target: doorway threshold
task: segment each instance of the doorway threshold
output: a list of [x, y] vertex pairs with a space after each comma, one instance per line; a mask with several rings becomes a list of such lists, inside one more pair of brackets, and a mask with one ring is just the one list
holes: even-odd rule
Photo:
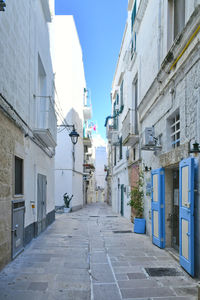
[[166, 251], [178, 262], [179, 262], [179, 252], [177, 251], [173, 248], [165, 248]]

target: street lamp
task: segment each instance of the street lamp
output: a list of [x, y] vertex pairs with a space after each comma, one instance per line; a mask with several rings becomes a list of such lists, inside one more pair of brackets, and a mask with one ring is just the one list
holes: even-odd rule
[[59, 125], [59, 127], [73, 128], [72, 129], [72, 130], [69, 134], [70, 137], [72, 142], [74, 145], [76, 144], [78, 140], [79, 134], [76, 132], [75, 127], [74, 125]]
[[69, 135], [73, 144], [75, 145], [77, 143], [79, 135], [76, 131], [74, 125], [72, 125], [73, 127], [73, 129]]

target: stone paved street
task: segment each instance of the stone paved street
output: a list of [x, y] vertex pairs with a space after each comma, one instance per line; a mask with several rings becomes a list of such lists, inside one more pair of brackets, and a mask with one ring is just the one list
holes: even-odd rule
[[[79, 211], [68, 214], [58, 214], [55, 222], [51, 226], [28, 246], [23, 253], [7, 266], [0, 274], [0, 299], [27, 300], [55, 299], [64, 300], [72, 299], [77, 300], [99, 300], [138, 299], [142, 300], [147, 299], [168, 300], [166, 299], [192, 300], [197, 299], [197, 282], [188, 276], [166, 250], [162, 250], [153, 245], [148, 237], [144, 235], [138, 235], [131, 232], [125, 233], [113, 232], [117, 231], [132, 231], [132, 224], [124, 218], [112, 213], [111, 208], [104, 204], [92, 204]], [[163, 276], [155, 277], [149, 276], [145, 268], [153, 267], [176, 268], [176, 276]]]

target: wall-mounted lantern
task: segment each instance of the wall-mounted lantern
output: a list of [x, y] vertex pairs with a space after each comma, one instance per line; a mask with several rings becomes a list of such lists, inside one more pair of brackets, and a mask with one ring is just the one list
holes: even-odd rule
[[199, 143], [197, 143], [196, 140], [194, 144], [193, 142], [193, 147], [194, 148], [190, 149], [189, 153], [193, 153], [196, 157], [198, 154], [199, 152], [200, 154], [200, 150]]
[[[69, 135], [73, 144], [75, 145], [78, 141], [79, 134], [76, 132], [75, 127], [73, 124], [72, 127], [73, 128], [70, 134]], [[70, 127], [70, 125], [67, 126]]]

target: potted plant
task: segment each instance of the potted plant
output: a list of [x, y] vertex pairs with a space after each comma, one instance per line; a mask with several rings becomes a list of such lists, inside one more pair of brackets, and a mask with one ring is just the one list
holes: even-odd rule
[[65, 207], [64, 208], [64, 212], [68, 212], [67, 213], [71, 211], [70, 204], [71, 201], [73, 197], [73, 194], [70, 198], [69, 196], [66, 192], [63, 196]]
[[144, 212], [143, 201], [144, 196], [143, 187], [143, 174], [140, 170], [139, 173], [139, 177], [136, 186], [133, 187], [130, 193], [131, 200], [126, 204], [129, 205], [134, 209], [136, 217], [134, 219], [134, 232], [137, 233], [145, 233], [146, 223], [145, 219], [143, 217], [143, 210]]

